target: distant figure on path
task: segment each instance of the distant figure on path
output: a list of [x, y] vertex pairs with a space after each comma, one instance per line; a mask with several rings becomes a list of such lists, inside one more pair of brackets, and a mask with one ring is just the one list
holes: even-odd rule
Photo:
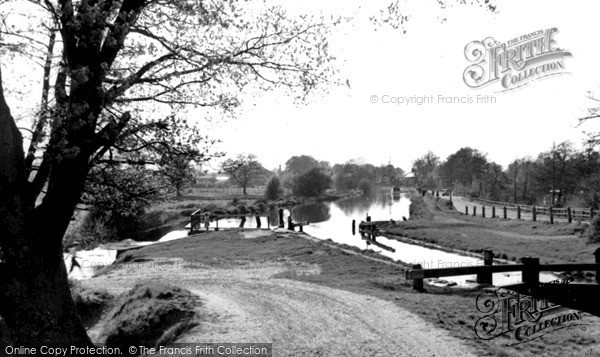
[[74, 242], [68, 246], [69, 252], [70, 255], [71, 253], [71, 268], [70, 266], [69, 274], [73, 271], [75, 267], [77, 267], [81, 270], [82, 270], [82, 266], [78, 263], [77, 258], [77, 252], [79, 247], [79, 243], [78, 242]]

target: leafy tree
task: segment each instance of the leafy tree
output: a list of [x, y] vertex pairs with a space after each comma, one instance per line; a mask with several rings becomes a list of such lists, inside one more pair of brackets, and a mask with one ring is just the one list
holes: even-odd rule
[[321, 195], [330, 187], [331, 183], [331, 178], [327, 175], [322, 172], [319, 168], [313, 168], [307, 172], [297, 177], [296, 180], [297, 194], [301, 196], [308, 197], [313, 197]]
[[440, 158], [431, 151], [428, 151], [427, 153], [415, 160], [412, 164], [412, 172], [418, 177], [429, 178], [433, 177], [434, 172], [440, 163]]
[[450, 155], [440, 167], [440, 171], [444, 177], [451, 178], [453, 181], [458, 180], [469, 185], [472, 190], [474, 184], [477, 184], [476, 190], [478, 195], [482, 194], [483, 184], [483, 180], [486, 169], [488, 163], [485, 155], [480, 152], [476, 149], [465, 147]]
[[[54, 79], [46, 113], [35, 123], [29, 153], [34, 152], [33, 160], [23, 152], [22, 136], [5, 101], [3, 86], [0, 90], [0, 246], [4, 263], [0, 290], [4, 296], [0, 312], [8, 325], [14, 344], [32, 346], [51, 343], [85, 346], [91, 343], [82, 325], [70, 294], [61, 248], [62, 239], [75, 208], [81, 201], [91, 169], [99, 165], [118, 167], [125, 162], [147, 162], [160, 152], [187, 155], [198, 149], [206, 159], [212, 143], [200, 134], [200, 128], [187, 120], [190, 108], [205, 108], [202, 115], [210, 117], [212, 107], [219, 113], [230, 113], [240, 102], [240, 89], [250, 86], [257, 90], [287, 89], [300, 101], [334, 73], [327, 44], [328, 26], [323, 20], [306, 17], [292, 19], [280, 8], [261, 8], [261, 14], [246, 2], [115, 0], [86, 1], [45, 0], [34, 3], [44, 20], [58, 29], [55, 50], [61, 55], [51, 58], [53, 72], [44, 78]], [[20, 49], [39, 40], [13, 35], [14, 49]]]
[[221, 166], [222, 170], [228, 174], [232, 180], [240, 186], [243, 190], [243, 194], [247, 195], [247, 188], [253, 180], [255, 180], [264, 176], [266, 170], [262, 166], [257, 160], [255, 155], [249, 154], [240, 154], [234, 159], [229, 159], [223, 162]]
[[312, 169], [320, 166], [319, 162], [311, 156], [305, 155], [301, 155], [299, 156], [294, 156], [287, 160], [285, 166], [284, 173], [288, 173], [294, 176], [298, 176]]
[[570, 142], [563, 142], [559, 144], [554, 144], [551, 150], [539, 154], [535, 164], [534, 170], [535, 188], [539, 198], [550, 194], [550, 201], [552, 205], [566, 201], [566, 196], [568, 192], [572, 193], [577, 184], [573, 164], [573, 159], [575, 152]]
[[269, 181], [267, 184], [265, 191], [265, 198], [269, 200], [276, 200], [281, 197], [283, 192], [280, 181], [276, 176], [273, 176]]

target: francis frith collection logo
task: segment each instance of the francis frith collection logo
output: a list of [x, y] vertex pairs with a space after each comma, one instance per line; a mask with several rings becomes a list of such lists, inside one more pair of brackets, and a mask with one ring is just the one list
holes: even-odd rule
[[545, 77], [566, 73], [564, 59], [572, 54], [557, 46], [554, 36], [558, 31], [555, 27], [522, 35], [505, 42], [500, 42], [491, 37], [485, 39], [481, 41], [473, 41], [466, 45], [464, 53], [467, 60], [472, 63], [465, 70], [463, 74], [464, 81], [469, 87], [477, 88], [496, 83], [502, 88], [498, 91], [506, 91], [518, 88]]
[[479, 295], [476, 300], [477, 310], [485, 315], [477, 320], [474, 327], [477, 337], [484, 340], [489, 340], [503, 336], [508, 337], [513, 341], [513, 345], [524, 343], [541, 337], [552, 332], [566, 328], [580, 328], [585, 332], [587, 324], [581, 322], [581, 313], [552, 303], [546, 299], [539, 299], [502, 288], [494, 290], [486, 290]]

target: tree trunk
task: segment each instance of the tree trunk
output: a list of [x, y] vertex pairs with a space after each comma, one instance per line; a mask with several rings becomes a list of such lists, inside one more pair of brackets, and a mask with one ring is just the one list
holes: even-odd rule
[[246, 185], [244, 185], [242, 186], [243, 190], [243, 195], [247, 195]]
[[0, 75], [0, 254], [2, 261], [0, 280], [0, 314], [5, 320], [10, 334], [8, 338], [11, 344], [18, 346], [36, 346], [53, 344], [87, 346], [91, 343], [82, 324], [70, 292], [66, 270], [62, 256], [62, 237], [67, 227], [75, 205], [85, 182], [86, 165], [77, 168], [85, 158], [70, 159], [64, 158], [61, 166], [53, 168], [54, 179], [49, 182], [48, 193], [40, 207], [33, 209], [29, 194], [29, 183], [25, 175], [24, 155], [21, 135], [15, 124], [3, 95]]

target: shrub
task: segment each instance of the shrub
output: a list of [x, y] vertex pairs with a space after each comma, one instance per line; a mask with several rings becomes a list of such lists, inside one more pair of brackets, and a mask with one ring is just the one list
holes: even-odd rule
[[599, 243], [600, 241], [600, 215], [596, 214], [598, 215], [595, 215], [585, 233], [589, 243]]
[[282, 188], [280, 180], [276, 177], [272, 177], [267, 184], [265, 191], [265, 198], [269, 200], [274, 201], [281, 197], [283, 191]]

